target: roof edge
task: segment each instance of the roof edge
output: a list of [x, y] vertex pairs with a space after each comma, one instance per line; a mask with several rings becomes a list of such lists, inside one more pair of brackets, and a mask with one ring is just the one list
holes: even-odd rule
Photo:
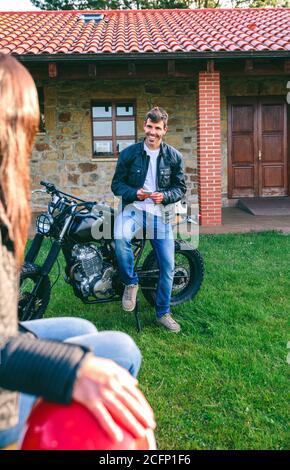
[[132, 10], [128, 9], [120, 10], [64, 10], [53, 10], [19, 11], [1, 11], [0, 9], [0, 14], [40, 14], [44, 13], [65, 14], [63, 13], [73, 14], [88, 13], [97, 12], [105, 14], [118, 13], [134, 13], [134, 14], [142, 12], [177, 12], [204, 12], [211, 11], [215, 12], [232, 11], [237, 11], [241, 12], [248, 11], [263, 11], [280, 10], [285, 11], [290, 10], [290, 7], [278, 7], [268, 6], [270, 7], [252, 8], [198, 8], [182, 9], [178, 8], [174, 9], [146, 9]]
[[85, 61], [89, 62], [93, 61], [112, 60], [132, 60], [136, 61], [147, 60], [158, 60], [162, 59], [166, 60], [170, 59], [173, 60], [184, 59], [182, 60], [195, 59], [205, 60], [212, 59], [237, 59], [241, 58], [245, 59], [250, 58], [265, 58], [269, 57], [274, 58], [288, 57], [290, 60], [290, 51], [283, 50], [275, 51], [268, 50], [270, 51], [245, 51], [230, 52], [226, 51], [222, 52], [212, 52], [208, 51], [204, 52], [188, 53], [155, 53], [148, 54], [144, 53], [134, 54], [106, 54], [102, 53], [98, 54], [59, 54], [33, 55], [27, 54], [23, 55], [11, 54], [22, 62], [62, 62]]

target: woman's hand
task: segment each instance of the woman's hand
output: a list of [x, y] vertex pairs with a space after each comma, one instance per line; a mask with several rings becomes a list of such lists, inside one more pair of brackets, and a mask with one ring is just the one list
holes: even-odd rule
[[154, 419], [153, 411], [142, 393], [137, 387], [138, 381], [133, 377], [124, 369], [111, 360], [100, 358], [89, 353], [80, 367], [74, 387], [72, 398], [81, 403], [89, 409], [96, 418], [102, 427], [114, 441], [121, 441], [123, 438], [123, 433], [119, 425], [124, 426], [135, 438], [144, 437], [146, 429], [154, 429], [156, 425]]

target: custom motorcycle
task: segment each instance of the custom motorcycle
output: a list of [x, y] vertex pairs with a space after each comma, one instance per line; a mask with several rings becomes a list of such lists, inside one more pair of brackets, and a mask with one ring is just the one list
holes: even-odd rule
[[[39, 215], [36, 220], [36, 233], [25, 258], [20, 277], [20, 287], [18, 313], [20, 321], [42, 318], [50, 301], [51, 289], [50, 272], [62, 251], [65, 261], [65, 281], [71, 286], [76, 297], [86, 304], [109, 302], [121, 299], [124, 288], [120, 278], [115, 252], [114, 231], [115, 210], [107, 205], [94, 202], [88, 202], [59, 190], [51, 183], [42, 181], [40, 184], [46, 189], [40, 189], [33, 192], [45, 192], [51, 197], [48, 206], [48, 211]], [[171, 300], [171, 305], [175, 306], [193, 298], [200, 288], [204, 274], [204, 266], [203, 259], [199, 251], [186, 241], [175, 239], [175, 264], [173, 286]], [[144, 296], [151, 305], [155, 305], [156, 290], [159, 274], [159, 266], [153, 250], [149, 251], [141, 266], [140, 262], [146, 241], [143, 237], [137, 237], [132, 240], [132, 245], [135, 261], [135, 269], [138, 275], [140, 287]], [[35, 263], [42, 246], [43, 241], [47, 237], [51, 239], [51, 246], [43, 263], [39, 264]]]

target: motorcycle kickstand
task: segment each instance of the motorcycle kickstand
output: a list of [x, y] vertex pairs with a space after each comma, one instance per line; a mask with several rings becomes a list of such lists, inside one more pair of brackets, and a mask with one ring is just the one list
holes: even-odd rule
[[136, 328], [138, 333], [141, 332], [141, 328], [140, 315], [139, 316], [140, 311], [140, 307], [138, 298], [137, 297], [134, 312], [136, 323]]

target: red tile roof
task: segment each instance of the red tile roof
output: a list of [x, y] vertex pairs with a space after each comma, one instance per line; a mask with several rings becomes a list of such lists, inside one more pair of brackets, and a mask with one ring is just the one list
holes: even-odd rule
[[86, 13], [103, 13], [104, 17], [99, 23], [92, 21], [86, 23], [78, 17], [87, 12], [81, 11], [0, 12], [0, 51], [19, 55], [62, 54], [68, 55], [77, 54], [106, 54], [155, 53], [181, 53], [233, 51], [237, 52], [258, 51], [290, 51], [290, 8], [267, 8], [263, 9], [225, 9], [181, 10], [164, 10], [90, 11]]

